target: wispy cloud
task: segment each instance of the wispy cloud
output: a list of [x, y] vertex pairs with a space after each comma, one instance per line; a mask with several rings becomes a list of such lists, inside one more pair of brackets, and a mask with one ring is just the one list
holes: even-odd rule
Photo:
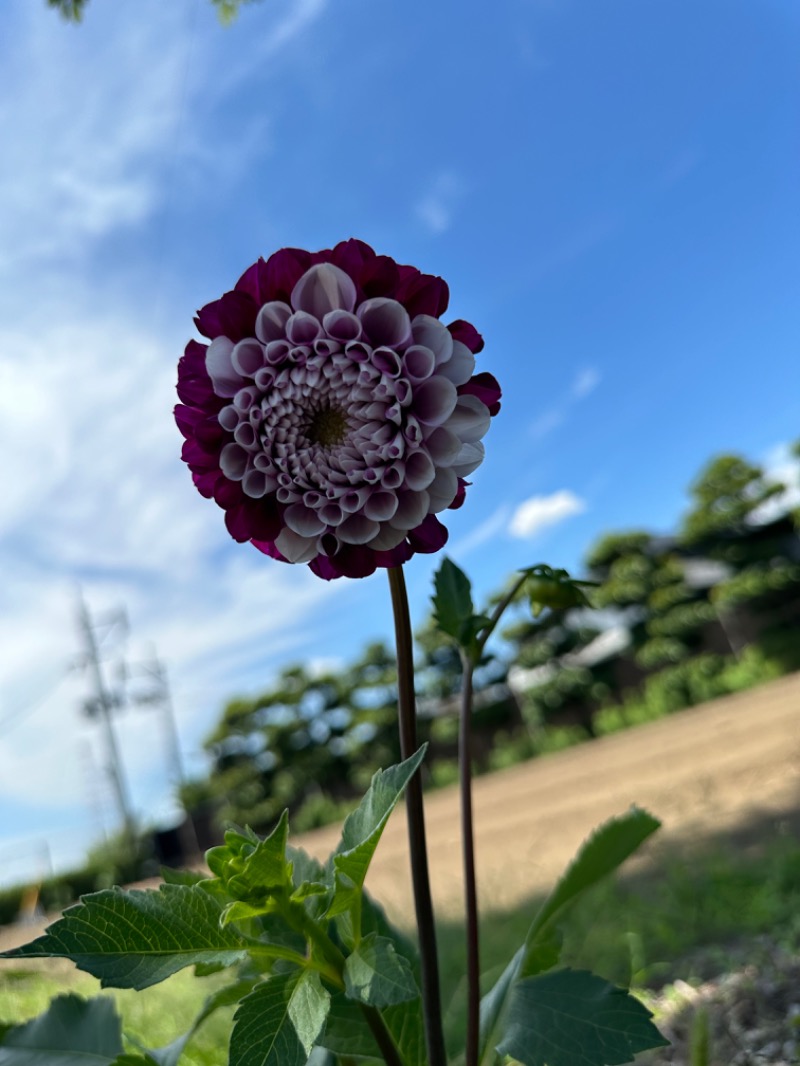
[[444, 171], [435, 176], [431, 184], [415, 205], [415, 214], [431, 233], [438, 235], [449, 229], [456, 209], [464, 194], [464, 183], [457, 175], [450, 171]]
[[540, 439], [556, 430], [565, 423], [573, 407], [592, 393], [598, 386], [603, 378], [596, 367], [587, 366], [577, 372], [568, 389], [559, 402], [552, 407], [545, 410], [535, 417], [529, 425], [528, 431], [533, 438]]
[[511, 508], [507, 505], [502, 505], [472, 530], [451, 544], [448, 550], [455, 558], [462, 558], [492, 540], [495, 536], [506, 528]]
[[534, 496], [521, 503], [514, 512], [509, 523], [509, 532], [514, 536], [521, 539], [530, 539], [542, 531], [586, 510], [586, 503], [572, 491], [564, 489], [547, 496]]

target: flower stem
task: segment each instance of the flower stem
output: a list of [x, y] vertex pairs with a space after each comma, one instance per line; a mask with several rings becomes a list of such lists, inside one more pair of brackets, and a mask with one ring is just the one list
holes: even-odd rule
[[473, 664], [468, 654], [462, 653], [463, 668], [459, 733], [459, 771], [466, 924], [467, 974], [467, 1023], [465, 1053], [465, 1066], [478, 1066], [479, 1041], [480, 979], [478, 911], [475, 869], [472, 797], [472, 747], [471, 738], [473, 687]]
[[361, 1011], [379, 1047], [387, 1066], [406, 1066], [392, 1035], [387, 1026], [380, 1011], [376, 1008], [365, 1004], [360, 1004]]
[[[406, 802], [414, 899], [419, 938], [423, 1010], [429, 1066], [446, 1066], [436, 935], [431, 894], [425, 834], [421, 778], [417, 772], [406, 787]], [[418, 749], [414, 682], [413, 648], [407, 594], [402, 566], [388, 569], [394, 619], [397, 656], [400, 747], [403, 760], [411, 757]]]

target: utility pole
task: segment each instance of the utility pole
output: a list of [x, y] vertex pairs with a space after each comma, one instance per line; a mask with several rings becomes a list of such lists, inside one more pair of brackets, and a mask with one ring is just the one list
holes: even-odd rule
[[94, 692], [93, 698], [85, 705], [90, 716], [98, 715], [104, 731], [108, 762], [108, 772], [125, 835], [132, 847], [136, 839], [136, 828], [131, 809], [112, 720], [112, 712], [118, 703], [105, 686], [94, 627], [90, 615], [81, 595], [79, 593], [78, 606], [78, 619], [85, 651], [85, 664], [89, 670]]

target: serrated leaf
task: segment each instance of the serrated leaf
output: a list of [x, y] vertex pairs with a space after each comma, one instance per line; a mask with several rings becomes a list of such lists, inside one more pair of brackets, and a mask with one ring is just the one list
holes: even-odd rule
[[526, 954], [521, 963], [520, 976], [530, 976], [539, 971], [532, 966], [528, 969], [528, 959], [532, 959], [541, 933], [554, 916], [583, 892], [619, 867], [662, 824], [647, 812], [634, 806], [625, 814], [611, 819], [596, 829], [584, 843], [568, 868], [540, 909], [526, 937]]
[[241, 1003], [235, 1015], [229, 1050], [229, 1066], [305, 1066], [307, 1057], [289, 1014], [289, 1000], [298, 979], [298, 972], [276, 975], [259, 985]]
[[[342, 993], [335, 993], [331, 1000], [331, 1007], [326, 1028], [319, 1043], [342, 1059], [352, 1058], [357, 1060], [383, 1064], [384, 1060], [359, 1006]], [[427, 1059], [421, 1003], [420, 999], [415, 999], [382, 1010], [383, 1018], [397, 1045], [405, 1066], [427, 1066]]]
[[161, 885], [157, 891], [110, 889], [85, 896], [33, 942], [1, 954], [4, 958], [63, 957], [72, 959], [79, 968], [99, 978], [102, 986], [141, 989], [160, 982], [182, 968], [199, 963], [220, 963], [231, 965], [246, 955], [247, 942], [233, 927], [220, 929], [221, 909], [217, 901], [199, 886]]
[[361, 892], [368, 868], [388, 819], [402, 795], [407, 784], [422, 762], [427, 746], [423, 745], [413, 756], [401, 763], [386, 770], [379, 770], [373, 777], [369, 788], [359, 806], [344, 822], [340, 844], [331, 859], [336, 876], [336, 886], [328, 915], [334, 916], [350, 908]]
[[299, 1039], [308, 1056], [324, 1029], [330, 1008], [330, 993], [323, 987], [318, 972], [308, 970], [303, 973], [292, 991], [289, 1001], [289, 1015]]
[[525, 1066], [620, 1066], [631, 1062], [638, 1052], [668, 1044], [649, 1019], [653, 1016], [641, 1003], [627, 992], [586, 971], [563, 970], [521, 980], [514, 986], [504, 1038], [497, 1049], [500, 1054], [509, 1055]]
[[463, 623], [473, 615], [473, 607], [470, 581], [466, 574], [446, 556], [434, 576], [434, 594], [432, 598], [435, 622], [442, 632], [457, 641], [461, 640]]
[[358, 946], [347, 958], [344, 971], [345, 989], [349, 998], [377, 1007], [388, 1007], [417, 997], [419, 993], [410, 962], [397, 952], [391, 939], [371, 934], [362, 939]]
[[270, 892], [280, 888], [288, 888], [291, 884], [291, 867], [286, 858], [286, 850], [288, 835], [288, 812], [284, 811], [274, 830], [264, 840], [259, 840], [253, 851], [245, 858], [241, 873], [232, 880], [231, 887], [241, 880], [250, 890]]
[[197, 884], [206, 879], [206, 874], [192, 870], [178, 869], [167, 867], [160, 867], [160, 873], [162, 878], [165, 883], [191, 886]]
[[0, 1066], [109, 1066], [122, 1052], [121, 1021], [110, 998], [101, 997], [85, 1000], [74, 994], [57, 996], [45, 1012], [29, 1022], [9, 1029], [0, 1048]]

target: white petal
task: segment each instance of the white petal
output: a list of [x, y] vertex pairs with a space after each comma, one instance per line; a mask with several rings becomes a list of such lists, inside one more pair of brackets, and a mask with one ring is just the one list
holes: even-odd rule
[[455, 385], [465, 384], [473, 374], [475, 367], [475, 358], [472, 352], [462, 342], [453, 341], [453, 352], [451, 358], [438, 368], [437, 372], [445, 377]]
[[417, 492], [405, 491], [398, 492], [398, 509], [394, 516], [388, 523], [394, 528], [407, 531], [414, 528], [420, 524], [429, 512], [430, 499], [426, 490]]
[[286, 336], [293, 345], [304, 345], [309, 344], [322, 335], [322, 327], [320, 321], [313, 315], [302, 310], [294, 313], [286, 323]]
[[296, 284], [291, 295], [291, 302], [294, 309], [308, 312], [321, 321], [328, 312], [339, 309], [350, 312], [354, 310], [356, 299], [356, 288], [351, 278], [341, 269], [330, 263], [316, 264], [305, 272]]
[[394, 529], [388, 523], [381, 526], [380, 532], [369, 542], [367, 546], [377, 551], [388, 551], [398, 546], [405, 538], [407, 530], [403, 529]]
[[351, 514], [338, 526], [336, 535], [343, 542], [353, 544], [365, 544], [376, 536], [380, 529], [379, 524], [362, 514]]
[[336, 309], [325, 314], [322, 320], [323, 326], [328, 336], [342, 343], [351, 342], [359, 339], [362, 332], [362, 325], [357, 316], [347, 311], [340, 309]]
[[226, 336], [213, 339], [206, 352], [206, 369], [211, 379], [214, 392], [221, 397], [232, 397], [246, 383], [241, 375], [234, 370], [231, 360], [234, 344]]
[[406, 473], [405, 482], [406, 486], [414, 491], [425, 489], [433, 481], [436, 471], [433, 463], [427, 452], [420, 450], [408, 454], [405, 461]]
[[228, 443], [223, 448], [220, 454], [220, 469], [225, 477], [234, 481], [241, 481], [246, 471], [248, 455], [246, 451], [236, 443]]
[[261, 307], [256, 318], [255, 331], [257, 339], [265, 344], [271, 341], [283, 338], [285, 334], [285, 324], [291, 314], [291, 308], [285, 303], [278, 301], [271, 301]]
[[318, 555], [317, 537], [309, 538], [301, 536], [286, 527], [281, 532], [276, 539], [275, 543], [279, 551], [291, 563], [308, 563]]
[[284, 513], [284, 519], [288, 528], [303, 537], [314, 537], [325, 531], [325, 524], [320, 518], [317, 512], [301, 503], [297, 503], [287, 507]]
[[367, 518], [379, 522], [384, 522], [393, 517], [397, 510], [398, 502], [396, 494], [392, 492], [378, 490], [372, 493], [365, 503], [363, 511]]
[[411, 405], [411, 410], [419, 421], [428, 425], [441, 425], [451, 416], [456, 406], [458, 398], [455, 386], [448, 380], [438, 374], [423, 382], [414, 389]]
[[236, 408], [231, 403], [221, 409], [218, 415], [218, 420], [223, 429], [229, 432], [233, 432], [239, 423], [240, 415]]
[[267, 474], [255, 468], [252, 468], [246, 472], [242, 481], [242, 489], [247, 496], [254, 498], [261, 498], [272, 488], [274, 489], [276, 482], [274, 478], [270, 478]]
[[438, 319], [427, 315], [417, 315], [412, 322], [413, 338], [416, 344], [424, 345], [433, 351], [436, 358], [437, 365], [450, 359], [453, 348], [453, 339], [449, 331]]
[[476, 397], [470, 394], [459, 396], [455, 409], [445, 424], [445, 428], [456, 434], [464, 442], [473, 442], [481, 439], [488, 430], [491, 421], [491, 417], [485, 404]]
[[485, 454], [485, 447], [481, 441], [464, 443], [451, 468], [454, 474], [458, 477], [465, 477], [472, 473], [483, 461]]
[[445, 427], [441, 426], [434, 429], [432, 433], [426, 438], [425, 445], [427, 450], [437, 467], [444, 466], [450, 466], [456, 459], [462, 447], [462, 440]]
[[447, 508], [452, 502], [458, 492], [458, 482], [456, 474], [450, 468], [442, 468], [437, 470], [435, 478], [428, 488], [430, 499], [429, 512], [437, 513]]
[[372, 344], [395, 347], [408, 341], [411, 336], [411, 323], [405, 308], [397, 301], [383, 297], [377, 297], [365, 301], [359, 306], [357, 313]]
[[248, 338], [237, 343], [234, 347], [231, 354], [231, 362], [235, 371], [245, 377], [253, 377], [259, 369], [263, 368], [265, 361], [265, 355], [263, 347], [258, 341], [252, 338]]
[[436, 365], [436, 358], [434, 352], [426, 346], [416, 344], [409, 347], [404, 353], [403, 360], [406, 374], [411, 381], [419, 382], [428, 378], [432, 375]]

